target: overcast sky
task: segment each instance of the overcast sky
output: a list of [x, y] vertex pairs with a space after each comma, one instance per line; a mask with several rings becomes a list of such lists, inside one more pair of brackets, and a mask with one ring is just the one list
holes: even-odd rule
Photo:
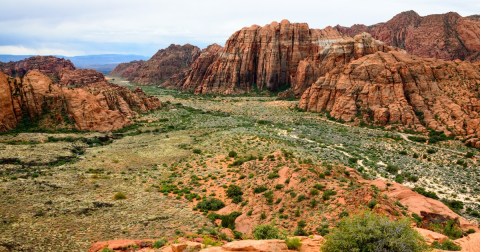
[[413, 10], [422, 16], [453, 11], [463, 16], [480, 14], [480, 0], [409, 0], [395, 1], [353, 0], [325, 1], [319, 0], [309, 1], [292, 0], [288, 1], [280, 0], [273, 1], [253, 0], [236, 1], [226, 0], [117, 0], [113, 1], [107, 0], [0, 0], [0, 54], [34, 54], [47, 55], [51, 54], [68, 56], [113, 53], [151, 56], [159, 49], [165, 48], [172, 43], [181, 44], [190, 43], [203, 48], [212, 43], [223, 45], [230, 35], [241, 28], [254, 24], [263, 25], [284, 19], [294, 22], [307, 22], [311, 28], [323, 28], [327, 26], [362, 24], [369, 25], [387, 21], [402, 11]]

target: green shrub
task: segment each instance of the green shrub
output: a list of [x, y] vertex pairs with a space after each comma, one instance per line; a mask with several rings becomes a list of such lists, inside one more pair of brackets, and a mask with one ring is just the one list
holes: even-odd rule
[[197, 203], [197, 208], [204, 211], [213, 210], [211, 211], [216, 211], [226, 206], [225, 205], [221, 200], [214, 198], [210, 198], [212, 199], [205, 199], [202, 201]]
[[275, 187], [276, 190], [280, 190], [284, 188], [284, 185], [282, 184], [276, 184]]
[[203, 152], [199, 149], [193, 149], [193, 153], [197, 154], [201, 154]]
[[377, 201], [376, 200], [372, 200], [368, 203], [368, 207], [371, 209], [372, 209], [377, 205]]
[[439, 198], [435, 192], [427, 191], [426, 192], [425, 188], [421, 187], [414, 187], [413, 190], [414, 191], [426, 197], [427, 197], [438, 200]]
[[306, 236], [308, 235], [306, 230], [303, 228], [305, 228], [307, 224], [306, 225], [306, 221], [302, 220], [301, 220], [297, 223], [297, 227], [295, 231], [294, 230], [294, 235], [299, 236]]
[[152, 248], [161, 248], [167, 244], [168, 242], [168, 240], [166, 239], [160, 239], [162, 240], [158, 240], [153, 243]]
[[468, 153], [464, 156], [467, 158], [471, 158], [475, 155], [474, 154], [473, 152], [466, 152]]
[[253, 190], [255, 194], [261, 193], [267, 191], [268, 189], [266, 186], [262, 185], [260, 186], [259, 186], [255, 188], [253, 189], [255, 190]]
[[276, 239], [280, 239], [284, 238], [284, 235], [280, 233], [279, 229], [273, 225], [265, 224], [266, 225], [262, 225], [256, 226], [253, 232], [254, 239], [257, 240]]
[[392, 174], [397, 174], [399, 170], [399, 167], [394, 165], [388, 164], [386, 168], [386, 171]]
[[227, 197], [232, 198], [236, 197], [237, 196], [242, 196], [243, 194], [242, 188], [236, 185], [232, 184], [231, 183], [226, 191], [226, 193]]
[[336, 192], [331, 190], [327, 190], [322, 194], [322, 198], [324, 201], [329, 200], [332, 195], [336, 195]]
[[287, 246], [289, 250], [299, 250], [302, 245], [302, 244], [299, 238], [289, 238], [285, 240]]
[[313, 186], [313, 187], [318, 190], [322, 190], [325, 189], [325, 186], [321, 184], [318, 183]]
[[360, 252], [388, 251], [395, 252], [405, 251], [418, 252], [427, 251], [427, 246], [421, 235], [410, 227], [410, 221], [407, 219], [395, 220], [391, 220], [387, 217], [383, 216], [368, 211], [350, 217], [342, 218], [338, 224], [338, 228], [333, 230], [332, 233], [326, 236], [326, 241], [320, 251], [327, 252], [354, 251]]
[[460, 246], [456, 244], [450, 240], [447, 240], [442, 243], [437, 242], [439, 241], [434, 241], [432, 245], [430, 246], [433, 248], [450, 251], [460, 251], [462, 250], [461, 246]]
[[298, 202], [300, 202], [304, 200], [306, 196], [302, 194], [298, 196], [297, 201]]
[[117, 192], [114, 196], [114, 200], [121, 200], [126, 199], [126, 194], [121, 192]]
[[268, 175], [268, 179], [273, 179], [278, 178], [281, 176], [277, 173], [271, 173]]
[[310, 190], [310, 194], [315, 196], [318, 195], [319, 195], [319, 190], [314, 188]]
[[234, 151], [230, 151], [228, 155], [228, 156], [233, 158], [237, 156], [237, 153]]

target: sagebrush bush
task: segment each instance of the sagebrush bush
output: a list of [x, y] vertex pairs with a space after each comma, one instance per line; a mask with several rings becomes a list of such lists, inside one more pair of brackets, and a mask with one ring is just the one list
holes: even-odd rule
[[332, 233], [326, 236], [326, 241], [320, 251], [327, 252], [339, 252], [343, 251], [362, 252], [387, 251], [396, 252], [404, 251], [419, 252], [426, 251], [428, 247], [419, 233], [410, 227], [410, 220], [405, 218], [400, 220], [390, 220], [387, 216], [382, 216], [368, 211], [349, 217], [345, 217], [340, 220], [338, 224], [338, 229], [333, 230]]
[[211, 198], [211, 199], [204, 200], [200, 202], [198, 202], [196, 207], [201, 210], [205, 211], [205, 210], [209, 211], [208, 210], [216, 211], [226, 206], [225, 205], [221, 200], [215, 198]]
[[126, 199], [126, 194], [121, 192], [117, 192], [114, 196], [114, 200], [121, 200]]
[[273, 225], [267, 224], [263, 225], [260, 225], [255, 227], [253, 234], [255, 240], [275, 239], [280, 239], [284, 238], [284, 235], [280, 232], [278, 228]]
[[302, 245], [302, 243], [299, 238], [289, 238], [285, 240], [287, 246], [289, 250], [299, 250]]

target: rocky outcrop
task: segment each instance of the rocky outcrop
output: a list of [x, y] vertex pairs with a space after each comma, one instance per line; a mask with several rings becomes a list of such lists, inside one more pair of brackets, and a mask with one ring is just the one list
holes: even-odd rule
[[[168, 48], [160, 50], [147, 61], [140, 64], [138, 62], [138, 68], [134, 71], [132, 70], [136, 67], [135, 64], [131, 65], [131, 70], [123, 72], [122, 77], [126, 78], [138, 85], [149, 85], [160, 84], [167, 80], [173, 75], [189, 68], [199, 56], [201, 51], [198, 47], [188, 44], [182, 46], [171, 44]], [[116, 69], [112, 72], [121, 72], [121, 69]], [[125, 66], [119, 66], [122, 68]], [[131, 74], [127, 74], [131, 71]]]
[[[66, 127], [74, 127], [81, 130], [109, 131], [121, 128], [132, 123], [130, 119], [138, 115], [160, 107], [160, 102], [157, 98], [149, 97], [139, 88], [133, 90], [109, 83], [102, 74], [94, 70], [77, 69], [67, 63], [67, 67], [63, 68], [65, 61], [60, 59], [56, 60], [51, 57], [44, 57], [38, 56], [24, 62], [35, 62], [39, 64], [10, 63], [25, 69], [35, 66], [42, 70], [30, 70], [27, 74], [20, 77], [9, 77], [2, 74], [0, 81], [1, 98], [0, 105], [0, 131], [7, 131], [16, 127], [22, 120], [41, 121], [42, 126], [49, 128]], [[17, 70], [15, 74], [21, 74]], [[39, 62], [46, 64], [42, 66]], [[56, 66], [53, 62], [58, 62]]]
[[377, 52], [352, 61], [348, 65], [335, 68], [317, 80], [302, 96], [299, 107], [311, 111], [329, 111], [331, 116], [346, 121], [363, 121], [381, 125], [396, 124], [419, 131], [425, 131], [429, 128], [449, 134], [464, 136], [468, 138], [480, 136], [479, 127], [479, 102], [478, 87], [480, 83], [480, 64], [458, 61], [453, 62], [434, 59], [426, 59], [399, 52], [391, 51], [389, 52]]
[[425, 242], [429, 245], [431, 245], [435, 242], [442, 243], [447, 240], [448, 240], [448, 237], [442, 234], [425, 229], [419, 228], [413, 228], [424, 238]]
[[115, 69], [111, 71], [108, 75], [113, 77], [117, 77], [128, 78], [136, 71], [137, 71], [140, 66], [142, 66], [145, 61], [141, 60], [137, 61], [133, 61], [126, 63], [121, 63], [115, 67]]
[[459, 239], [453, 241], [462, 247], [462, 252], [480, 252], [480, 233], [474, 233]]
[[366, 55], [372, 54], [376, 52], [401, 51], [401, 49], [395, 47], [391, 47], [380, 41], [373, 39], [371, 35], [366, 33], [362, 33], [353, 37], [353, 39], [347, 39], [334, 43], [317, 54], [304, 60], [300, 61], [293, 82], [294, 95], [299, 98], [309, 86], [310, 87], [320, 76], [323, 76], [334, 68], [339, 68], [343, 67], [352, 61], [360, 58]]
[[2, 110], [2, 114], [5, 113], [0, 124], [2, 126], [1, 131], [11, 130], [19, 124], [22, 120], [31, 122], [38, 121], [44, 125], [56, 128], [57, 127], [63, 128], [72, 126], [80, 130], [110, 131], [124, 127], [132, 123], [127, 116], [119, 111], [114, 111], [104, 107], [100, 100], [92, 94], [82, 89], [70, 89], [58, 87], [52, 83], [52, 80], [37, 70], [33, 70], [28, 73], [22, 78], [9, 78], [0, 72], [0, 81], [2, 92], [9, 92], [11, 95], [7, 97], [11, 105]]
[[206, 75], [207, 71], [212, 63], [219, 57], [220, 53], [224, 48], [217, 44], [213, 44], [202, 50], [200, 55], [193, 64], [190, 69], [185, 70], [174, 75], [168, 80], [159, 87], [170, 87], [175, 88], [186, 91], [195, 91], [197, 83], [201, 83], [204, 79]]
[[[422, 223], [427, 221], [428, 215], [433, 216], [441, 216], [445, 219], [454, 219], [458, 220], [460, 228], [465, 231], [469, 229], [479, 230], [478, 225], [470, 222], [454, 212], [443, 203], [441, 201], [426, 197], [421, 195], [409, 188], [400, 184], [378, 179], [373, 181], [369, 181], [365, 180], [366, 183], [373, 185], [380, 189], [381, 192], [391, 198], [396, 199], [403, 205], [408, 207], [408, 212], [415, 213], [420, 216], [423, 216], [424, 221]], [[388, 187], [386, 183], [390, 184]]]
[[244, 28], [234, 33], [227, 41], [224, 49], [216, 56], [211, 64], [207, 67], [209, 59], [199, 63], [196, 71], [192, 71], [187, 77], [185, 82], [176, 85], [193, 90], [198, 94], [213, 93], [235, 94], [247, 92], [254, 88], [276, 91], [285, 86], [290, 86], [297, 70], [299, 62], [308, 56], [316, 54], [333, 43], [347, 37], [329, 26], [322, 30], [310, 29], [306, 23], [291, 23], [286, 19], [280, 23], [274, 22], [263, 27], [256, 25]]
[[9, 76], [16, 77], [22, 77], [26, 74], [31, 70], [39, 70], [42, 74], [46, 75], [51, 78], [57, 80], [58, 78], [58, 73], [63, 69], [76, 70], [73, 64], [70, 60], [62, 59], [52, 56], [35, 56], [20, 61], [14, 62], [4, 63], [0, 62], [0, 71]]
[[59, 81], [58, 85], [61, 86], [69, 86], [67, 87], [81, 86], [93, 83], [102, 82], [106, 80], [103, 74], [95, 70], [89, 69], [77, 69], [73, 70], [66, 68], [59, 70], [58, 75]]
[[336, 26], [337, 30], [350, 36], [365, 32], [370, 33], [376, 39], [383, 41], [388, 45], [398, 47], [404, 49], [411, 54], [422, 57], [432, 57], [447, 60], [453, 60], [458, 59], [462, 60], [479, 61], [480, 43], [480, 21], [477, 16], [463, 17], [456, 13], [452, 12], [444, 14], [429, 15], [424, 17], [419, 16], [415, 11], [407, 11], [399, 14], [387, 22], [371, 26], [359, 25], [355, 25], [349, 28], [346, 27]]
[[248, 251], [255, 252], [253, 251], [264, 252], [289, 252], [288, 248], [284, 240], [244, 240], [240, 241], [236, 241], [228, 243], [220, 247], [213, 247], [201, 250], [203, 252], [216, 252], [237, 251]]

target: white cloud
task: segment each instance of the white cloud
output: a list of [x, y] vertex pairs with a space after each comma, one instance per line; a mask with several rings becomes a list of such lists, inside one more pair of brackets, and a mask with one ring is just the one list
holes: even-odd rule
[[70, 56], [81, 55], [84, 53], [80, 51], [75, 51], [51, 48], [29, 48], [22, 46], [0, 46], [0, 54], [24, 55], [55, 55]]
[[[315, 0], [293, 1], [278, 0], [274, 2], [265, 0], [226, 1], [222, 0], [136, 0], [84, 0], [80, 1], [48, 0], [17, 0], [15, 1], [4, 1], [0, 18], [0, 45], [16, 46], [20, 44], [28, 48], [40, 48], [37, 44], [39, 40], [47, 48], [57, 48], [56, 44], [64, 45], [61, 49], [69, 51], [82, 51], [86, 53], [113, 51], [112, 52], [128, 51], [127, 45], [131, 47], [130, 53], [136, 52], [151, 55], [158, 49], [163, 48], [172, 43], [181, 44], [189, 43], [204, 46], [215, 42], [223, 45], [228, 37], [237, 30], [255, 24], [262, 25], [288, 18], [292, 22], [306, 22], [313, 28], [322, 28], [339, 24], [349, 26], [357, 23], [369, 25], [387, 21], [401, 11], [414, 10], [421, 15], [436, 14], [454, 11], [464, 16], [480, 13], [478, 0], [393, 0], [388, 2], [376, 0], [345, 0], [340, 2]], [[108, 48], [101, 46], [102, 42], [108, 44]]]

